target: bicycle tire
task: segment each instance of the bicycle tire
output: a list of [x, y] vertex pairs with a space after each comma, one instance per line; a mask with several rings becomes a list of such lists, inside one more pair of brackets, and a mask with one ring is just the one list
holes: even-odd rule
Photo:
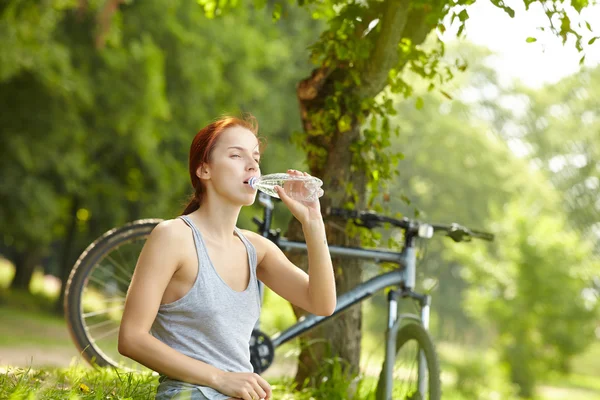
[[[428, 377], [428, 400], [441, 400], [441, 387], [439, 362], [436, 350], [432, 340], [426, 329], [419, 323], [410, 322], [400, 328], [397, 334], [396, 343], [396, 357], [404, 345], [411, 340], [415, 340], [419, 346], [420, 349], [424, 352], [427, 365]], [[384, 386], [385, 378], [385, 371], [382, 367], [379, 378], [376, 391], [376, 399], [385, 400]], [[392, 397], [395, 400], [398, 398]]]
[[113, 366], [121, 369], [122, 366], [106, 354], [106, 350], [99, 347], [95, 340], [91, 337], [84, 321], [82, 296], [89, 281], [90, 275], [96, 265], [108, 254], [122, 244], [135, 239], [142, 239], [148, 236], [157, 224], [164, 220], [158, 219], [144, 219], [131, 222], [119, 227], [109, 230], [89, 245], [79, 257], [70, 273], [65, 289], [64, 312], [69, 332], [73, 341], [83, 357], [90, 365], [100, 367]]

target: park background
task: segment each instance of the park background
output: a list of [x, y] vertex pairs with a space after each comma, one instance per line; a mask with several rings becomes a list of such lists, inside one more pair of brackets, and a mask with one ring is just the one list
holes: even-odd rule
[[[106, 230], [140, 218], [172, 218], [180, 213], [190, 190], [187, 172], [188, 145], [198, 129], [222, 114], [254, 113], [268, 142], [261, 167], [264, 174], [291, 168], [309, 170], [296, 87], [316, 66], [310, 55], [331, 17], [315, 11], [322, 2], [246, 4], [226, 3], [211, 14], [211, 1], [45, 1], [38, 4], [13, 0], [0, 5], [0, 247], [0, 394], [43, 393], [44, 383], [65, 379], [80, 396], [89, 395], [78, 384], [99, 379], [96, 395], [108, 381], [70, 365], [79, 358], [61, 317], [61, 285], [82, 249]], [[389, 123], [399, 134], [389, 136], [389, 148], [404, 155], [392, 169], [380, 206], [382, 211], [437, 222], [455, 222], [497, 234], [494, 244], [455, 244], [439, 237], [430, 242], [419, 266], [419, 284], [433, 296], [431, 332], [441, 356], [445, 399], [506, 399], [520, 396], [544, 399], [600, 399], [600, 85], [600, 46], [593, 38], [600, 33], [600, 7], [589, 6], [571, 20], [589, 21], [582, 52], [575, 48], [573, 36], [537, 30], [547, 22], [537, 2], [527, 12], [521, 2], [505, 2], [517, 12], [514, 18], [493, 4], [480, 1], [472, 5], [456, 3], [458, 20], [463, 9], [469, 11], [460, 40], [455, 38], [459, 25], [447, 19], [446, 28], [433, 31], [421, 47], [433, 50], [438, 39], [446, 44], [440, 63], [450, 66], [453, 76], [430, 90], [428, 78], [408, 69], [402, 74], [411, 91], [389, 91], [386, 96]], [[379, 295], [362, 305], [361, 372], [365, 375], [377, 374], [385, 321], [385, 297]], [[262, 320], [264, 330], [272, 334], [295, 321], [290, 305], [268, 292]], [[277, 381], [294, 375], [297, 350], [292, 345], [277, 353], [277, 362], [268, 376]], [[254, 230], [250, 218], [261, 214], [260, 206], [244, 208], [238, 226]], [[275, 225], [285, 231], [291, 215], [282, 207], [277, 207]], [[385, 247], [394, 235], [383, 230], [381, 237], [370, 238]], [[378, 270], [373, 265], [363, 265], [363, 280]], [[284, 396], [299, 397], [319, 394], [301, 392]]]

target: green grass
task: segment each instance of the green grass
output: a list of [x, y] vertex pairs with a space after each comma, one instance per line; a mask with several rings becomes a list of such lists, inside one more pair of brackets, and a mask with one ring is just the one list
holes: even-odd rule
[[156, 392], [157, 378], [149, 374], [142, 374], [120, 373], [114, 370], [94, 370], [74, 367], [69, 369], [44, 369], [40, 370], [26, 369], [10, 369], [0, 374], [0, 398], [14, 400], [23, 399], [152, 399]]
[[[110, 369], [95, 370], [75, 367], [66, 369], [45, 369], [41, 370], [27, 369], [11, 369], [0, 372], [0, 398], [12, 400], [23, 399], [31, 400], [38, 399], [101, 399], [105, 400], [120, 399], [153, 399], [158, 385], [158, 380], [156, 374], [142, 373], [125, 373]], [[347, 398], [346, 391], [349, 383], [342, 379], [334, 379], [324, 380], [317, 389], [306, 389], [299, 391], [293, 391], [293, 384], [290, 379], [280, 379], [270, 382], [273, 393], [272, 399], [285, 400], [313, 400], [317, 399], [342, 400]], [[366, 389], [355, 400], [366, 400], [372, 398], [371, 393]]]

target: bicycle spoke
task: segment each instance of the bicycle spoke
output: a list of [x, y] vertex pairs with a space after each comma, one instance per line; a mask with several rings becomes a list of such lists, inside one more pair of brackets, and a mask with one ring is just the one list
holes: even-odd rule
[[[127, 286], [128, 286], [131, 280], [131, 276], [125, 277], [126, 278], [120, 277], [118, 273], [113, 273], [112, 276], [113, 279]], [[116, 266], [118, 269], [123, 268], [117, 265], [113, 264], [114, 262], [112, 258], [113, 257], [106, 257], [106, 259], [105, 260], [110, 262], [109, 265], [114, 266]], [[98, 268], [98, 270], [103, 269], [108, 269], [108, 267], [103, 266]]]
[[111, 307], [103, 310], [93, 311], [94, 312], [83, 313], [82, 316], [84, 318], [89, 318], [95, 316], [102, 315], [111, 312], [111, 311], [120, 310], [124, 309], [124, 305], [120, 305], [120, 306]]
[[[106, 259], [110, 260], [113, 264], [116, 267], [122, 272], [125, 277], [126, 278], [130, 281], [133, 274], [133, 272], [129, 273], [120, 263], [116, 262], [112, 256], [107, 256]], [[117, 251], [119, 250], [118, 248]]]
[[102, 322], [97, 323], [89, 325], [86, 325], [88, 329], [89, 330], [90, 330], [106, 326], [106, 325], [118, 323], [114, 321], [109, 319]]
[[105, 338], [116, 333], [120, 330], [120, 326], [117, 326], [117, 327], [109, 331], [97, 336], [94, 338], [96, 342]]
[[[99, 279], [92, 275], [88, 279], [102, 287], [104, 287], [106, 286], [106, 282]], [[123, 291], [117, 288], [117, 291], [124, 296], [127, 294]], [[124, 284], [129, 285], [129, 283], [123, 280], [122, 280], [118, 282], [120, 282]]]
[[393, 374], [393, 379], [394, 383], [393, 387], [393, 391], [395, 398], [407, 400], [417, 398], [422, 399], [424, 394], [419, 391], [418, 367], [419, 347], [415, 340], [409, 340], [399, 351], [396, 358], [398, 365], [396, 365], [397, 368]]

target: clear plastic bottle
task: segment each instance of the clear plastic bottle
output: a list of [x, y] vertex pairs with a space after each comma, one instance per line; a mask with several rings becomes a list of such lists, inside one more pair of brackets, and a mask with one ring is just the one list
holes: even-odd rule
[[291, 175], [284, 173], [275, 173], [252, 178], [247, 182], [253, 189], [259, 190], [273, 197], [280, 198], [274, 187], [277, 185], [283, 188], [287, 195], [296, 200], [311, 202], [315, 201], [325, 193], [321, 188], [323, 182], [318, 178], [310, 176], [301, 176]]

